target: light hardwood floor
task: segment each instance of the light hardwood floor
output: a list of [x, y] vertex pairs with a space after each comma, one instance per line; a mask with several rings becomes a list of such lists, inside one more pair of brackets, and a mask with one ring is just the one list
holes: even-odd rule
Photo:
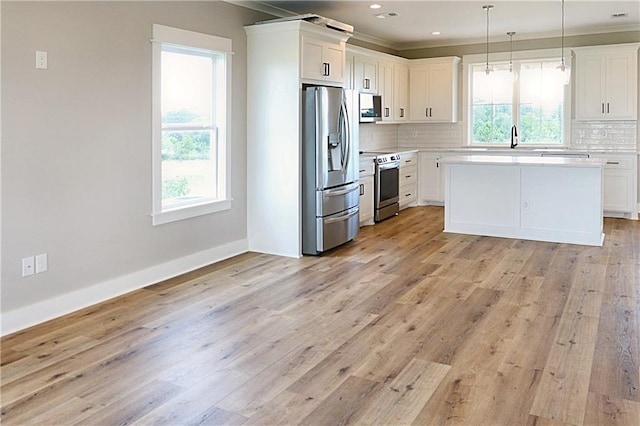
[[640, 222], [615, 219], [605, 219], [606, 244], [602, 248], [442, 233], [443, 209], [436, 207], [419, 207], [402, 211], [400, 216], [362, 230], [356, 241], [322, 256], [293, 259], [248, 253], [3, 338], [1, 380], [2, 424], [30, 424], [141, 424], [265, 424], [339, 425], [344, 424], [584, 425], [640, 425], [640, 352], [639, 325], [640, 297]]

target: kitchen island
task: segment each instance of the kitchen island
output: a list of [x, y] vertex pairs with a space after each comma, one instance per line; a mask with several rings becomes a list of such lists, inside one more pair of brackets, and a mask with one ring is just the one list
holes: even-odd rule
[[553, 242], [601, 246], [604, 240], [603, 227], [603, 173], [605, 161], [601, 159], [513, 156], [473, 155], [448, 157], [442, 160], [445, 170], [445, 232], [449, 232]]

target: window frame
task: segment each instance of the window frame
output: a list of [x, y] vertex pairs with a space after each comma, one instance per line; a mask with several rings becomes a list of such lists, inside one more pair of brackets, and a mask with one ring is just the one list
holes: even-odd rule
[[[509, 141], [502, 143], [473, 143], [472, 136], [473, 132], [472, 111], [473, 106], [472, 89], [472, 70], [474, 66], [486, 64], [486, 54], [463, 55], [463, 120], [466, 125], [463, 144], [470, 147], [495, 148], [510, 147]], [[573, 73], [571, 73], [571, 80], [564, 88], [563, 121], [562, 143], [558, 144], [540, 143], [529, 143], [517, 146], [520, 149], [528, 147], [535, 148], [562, 148], [570, 146], [572, 99], [572, 93]], [[519, 51], [512, 52], [512, 59], [514, 63], [514, 69], [519, 70], [521, 62], [542, 61], [557, 61], [559, 66], [562, 55], [560, 49], [546, 49]], [[509, 64], [509, 51], [505, 52], [491, 53], [489, 59], [489, 64]], [[520, 90], [514, 88], [513, 102], [515, 106], [513, 106], [514, 117], [519, 129], [519, 114]], [[565, 51], [565, 63], [571, 64], [572, 57], [570, 51]]]
[[[153, 226], [231, 209], [230, 184], [230, 153], [231, 97], [232, 43], [231, 39], [153, 24], [152, 53], [152, 211], [151, 215]], [[217, 156], [213, 160], [217, 163], [216, 176], [218, 198], [214, 199], [199, 199], [166, 208], [162, 207], [162, 147], [161, 72], [161, 61], [163, 46], [203, 52], [224, 57], [224, 62], [216, 73], [216, 80], [223, 79], [222, 85], [218, 80], [213, 82], [221, 92], [221, 99], [215, 100], [216, 106], [215, 121], [211, 123], [217, 136]]]

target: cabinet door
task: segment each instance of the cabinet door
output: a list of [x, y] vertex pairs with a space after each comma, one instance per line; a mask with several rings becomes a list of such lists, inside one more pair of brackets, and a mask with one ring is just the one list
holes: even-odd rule
[[419, 153], [419, 170], [418, 174], [419, 178], [418, 184], [419, 200], [421, 204], [427, 204], [431, 202], [442, 202], [444, 197], [443, 196], [442, 186], [443, 180], [443, 168], [439, 165], [440, 156], [435, 154], [425, 153]]
[[394, 107], [393, 103], [394, 99], [394, 87], [393, 64], [386, 62], [379, 62], [378, 67], [378, 75], [380, 83], [379, 86], [379, 93], [382, 97], [382, 117], [383, 121], [389, 121], [393, 120], [393, 115]]
[[637, 120], [636, 110], [637, 78], [637, 62], [633, 54], [627, 53], [620, 54], [611, 54], [607, 56], [605, 72], [606, 77], [605, 88], [606, 97], [605, 102], [606, 105], [605, 110], [608, 119], [633, 120]]
[[629, 170], [613, 170], [605, 168], [604, 174], [603, 193], [603, 206], [605, 211], [612, 212], [619, 212], [623, 213], [633, 211], [632, 192], [634, 190], [633, 179], [633, 172]]
[[430, 66], [428, 79], [429, 106], [429, 115], [427, 119], [437, 121], [452, 121], [453, 117], [453, 100], [451, 86], [452, 88], [452, 68], [450, 64], [445, 63], [443, 64], [434, 64]]
[[428, 115], [428, 95], [429, 71], [427, 67], [422, 67], [418, 68], [411, 68], [409, 72], [409, 82], [410, 86], [409, 101], [409, 116], [411, 121], [423, 121], [427, 119]]
[[605, 73], [604, 58], [600, 55], [587, 55], [583, 56], [578, 56], [576, 63], [576, 119], [603, 119], [605, 110], [604, 107], [605, 87], [604, 83], [605, 79]]
[[409, 78], [409, 72], [408, 67], [396, 64], [394, 67], [394, 103], [393, 101], [394, 110], [393, 117], [394, 121], [406, 121], [408, 118]]
[[303, 37], [302, 64], [302, 79], [324, 80], [326, 77], [326, 70], [323, 64], [323, 56], [324, 42], [308, 37]]
[[378, 93], [378, 89], [377, 68], [378, 68], [377, 61], [366, 58], [356, 56], [354, 60], [354, 85], [356, 89], [361, 92], [376, 94]]
[[373, 176], [367, 176], [360, 179], [360, 225], [373, 224], [374, 210], [374, 197], [373, 193], [374, 187], [374, 180]]
[[329, 74], [325, 79], [325, 80], [338, 83], [343, 84], [345, 80], [345, 50], [342, 45], [333, 43], [325, 43], [323, 51], [323, 63], [329, 63]]
[[353, 56], [351, 55], [347, 55], [345, 61], [345, 89], [354, 89], [353, 80]]
[[302, 60], [302, 70], [301, 74], [303, 79], [324, 81], [337, 83], [343, 86], [345, 78], [345, 51], [343, 46], [336, 43], [332, 43], [305, 36], [303, 37]]

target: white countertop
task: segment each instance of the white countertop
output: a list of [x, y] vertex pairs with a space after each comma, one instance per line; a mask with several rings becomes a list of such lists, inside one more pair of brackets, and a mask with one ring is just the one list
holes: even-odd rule
[[552, 166], [575, 167], [604, 167], [606, 160], [602, 159], [586, 158], [541, 157], [506, 155], [462, 155], [443, 158], [441, 162], [445, 164], [467, 164], [490, 165], [509, 165], [532, 166]]
[[402, 147], [385, 149], [385, 152], [414, 152], [418, 151], [425, 152], [430, 152], [481, 153], [494, 154], [525, 155], [540, 155], [546, 153], [555, 153], [560, 154], [564, 153], [571, 154], [588, 153], [599, 154], [640, 154], [639, 151], [631, 149], [622, 149], [614, 147], [608, 148], [591, 148], [587, 147], [581, 148], [576, 147], [546, 148], [535, 148], [519, 146], [513, 149], [506, 147], [412, 147]]

